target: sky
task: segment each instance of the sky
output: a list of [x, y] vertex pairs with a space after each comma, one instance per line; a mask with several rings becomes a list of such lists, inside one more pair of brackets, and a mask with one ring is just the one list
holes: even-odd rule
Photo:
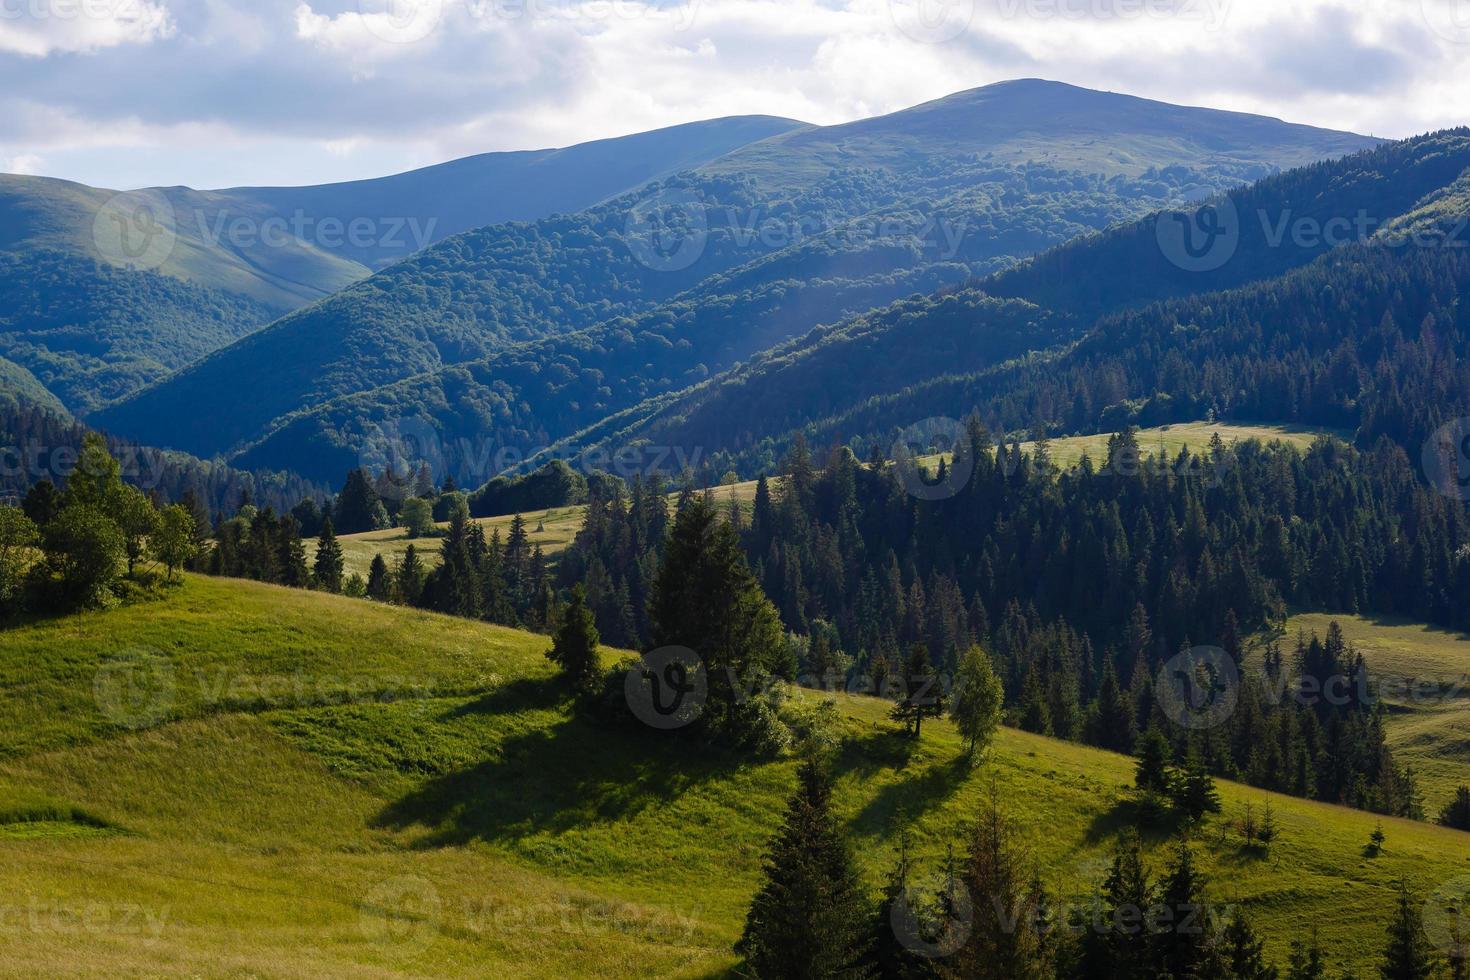
[[384, 175], [479, 152], [560, 146], [718, 116], [760, 113], [826, 125], [887, 112], [1011, 77], [1039, 77], [1174, 102], [1258, 113], [1392, 138], [1470, 122], [1470, 0], [604, 0], [0, 0], [0, 171], [55, 176], [113, 189], [182, 184], [198, 187], [316, 183]]

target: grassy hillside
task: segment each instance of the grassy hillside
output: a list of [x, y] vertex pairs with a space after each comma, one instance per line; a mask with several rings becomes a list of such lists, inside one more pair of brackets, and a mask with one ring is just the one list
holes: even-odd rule
[[1424, 798], [1426, 813], [1436, 817], [1460, 785], [1470, 784], [1470, 636], [1407, 621], [1388, 618], [1313, 613], [1293, 615], [1287, 625], [1285, 641], [1288, 651], [1297, 633], [1325, 635], [1329, 623], [1337, 621], [1348, 641], [1364, 655], [1372, 679], [1380, 684], [1388, 711], [1387, 728], [1390, 744], [1397, 756], [1414, 767]]
[[[653, 734], [611, 732], [571, 718], [550, 687], [544, 638], [436, 616], [246, 583], [195, 579], [156, 604], [19, 628], [0, 647], [0, 887], [34, 912], [0, 933], [0, 961], [8, 975], [248, 974], [274, 977], [415, 975], [708, 976], [724, 972], [792, 776], [792, 763], [748, 764]], [[1061, 896], [1081, 896], [1099, 880], [1114, 836], [1129, 818], [1130, 759], [1006, 730], [982, 767], [971, 771], [948, 724], [934, 724], [918, 747], [897, 738], [880, 701], [843, 697], [837, 809], [854, 839], [865, 880], [876, 893], [900, 824], [911, 825], [922, 872], [931, 873], [992, 779]], [[1426, 893], [1465, 871], [1470, 847], [1464, 834], [1388, 820], [1386, 852], [1374, 860], [1362, 856], [1374, 816], [1222, 785], [1227, 820], [1272, 798], [1285, 838], [1270, 861], [1243, 853], [1216, 819], [1197, 841], [1214, 899], [1250, 908], [1279, 960], [1289, 939], [1317, 927], [1325, 944], [1364, 973], [1373, 966], [1396, 877]], [[96, 672], [124, 650], [151, 650], [152, 666], [173, 669], [171, 710], [125, 716], [145, 727], [119, 727], [97, 708], [119, 689], [117, 668]]]

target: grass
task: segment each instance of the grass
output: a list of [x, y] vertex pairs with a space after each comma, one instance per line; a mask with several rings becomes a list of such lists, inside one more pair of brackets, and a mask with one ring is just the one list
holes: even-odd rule
[[1324, 636], [1331, 621], [1339, 624], [1347, 640], [1364, 655], [1371, 678], [1385, 685], [1381, 689], [1388, 711], [1386, 729], [1390, 745], [1402, 761], [1413, 764], [1428, 814], [1435, 817], [1461, 785], [1470, 784], [1470, 636], [1402, 619], [1311, 613], [1291, 616], [1284, 645], [1288, 654], [1298, 632]]
[[[552, 685], [544, 638], [445, 617], [243, 582], [194, 578], [156, 603], [18, 629], [0, 639], [0, 940], [0, 975], [416, 976], [714, 976], [727, 972], [767, 841], [794, 779], [792, 762], [753, 763], [651, 731], [612, 731], [572, 716]], [[1059, 895], [1079, 899], [1100, 879], [1115, 836], [1130, 819], [1131, 759], [1006, 729], [982, 765], [971, 769], [949, 724], [930, 724], [918, 746], [897, 737], [881, 701], [843, 697], [836, 803], [866, 881], [875, 893], [891, 860], [897, 828], [910, 826], [923, 875], [933, 874], [993, 780]], [[1289, 940], [1316, 928], [1342, 965], [1371, 969], [1397, 877], [1426, 893], [1470, 870], [1470, 837], [1428, 825], [1386, 820], [1387, 848], [1376, 860], [1362, 856], [1375, 816], [1222, 784], [1225, 813], [1201, 830], [1197, 845], [1216, 900], [1249, 906], [1279, 961]], [[171, 706], [122, 726], [98, 704], [96, 672], [120, 646], [149, 651], [174, 671]], [[1226, 827], [1248, 801], [1274, 800], [1285, 837], [1270, 859], [1242, 851]], [[260, 683], [280, 676], [304, 681], [283, 691]], [[1165, 842], [1157, 835], [1147, 842], [1160, 863]]]
[[[366, 579], [374, 557], [381, 553], [390, 567], [395, 567], [411, 543], [426, 563], [437, 564], [442, 543], [439, 537], [410, 538], [403, 527], [339, 536], [343, 551], [345, 575], [356, 573]], [[582, 525], [585, 506], [575, 505], [522, 514], [526, 522], [529, 541], [533, 547], [539, 544], [548, 558], [555, 558], [570, 545]], [[733, 497], [747, 512], [755, 496], [756, 481], [714, 488], [713, 493], [716, 501], [723, 506]], [[498, 530], [503, 541], [508, 535], [514, 515], [475, 519], [484, 530], [487, 539]], [[315, 556], [315, 540], [308, 540], [306, 546], [309, 563]], [[447, 522], [436, 525], [440, 531], [447, 529]]]

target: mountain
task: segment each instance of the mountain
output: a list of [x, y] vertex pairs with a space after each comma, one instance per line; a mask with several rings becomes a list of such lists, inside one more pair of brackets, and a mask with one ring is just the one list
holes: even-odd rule
[[293, 310], [330, 295], [417, 250], [470, 227], [580, 210], [661, 176], [709, 161], [749, 142], [804, 125], [791, 120], [752, 116], [712, 120], [560, 149], [485, 154], [386, 178], [308, 187], [199, 190], [177, 187], [118, 192], [49, 178], [0, 175], [0, 352], [26, 366], [71, 408], [84, 413], [132, 392]]
[[[1040, 250], [1182, 200], [1194, 200], [1293, 165], [1375, 145], [1375, 140], [1230, 113], [1183, 108], [1034, 80], [992, 86], [861, 123], [795, 131], [752, 144], [696, 170], [579, 214], [481, 229], [458, 236], [238, 343], [102, 414], [101, 425], [201, 454], [233, 453], [255, 465], [300, 467], [323, 477], [358, 458], [378, 431], [408, 418], [432, 426], [442, 444], [473, 442], [461, 456], [484, 456], [487, 447], [529, 451], [646, 399], [697, 382], [777, 343], [900, 298], [990, 274]], [[494, 475], [459, 458], [451, 464], [478, 481]]]
[[[791, 342], [698, 386], [636, 407], [581, 435], [575, 445], [595, 448], [644, 443], [701, 447], [706, 454], [728, 453], [739, 470], [769, 467], [798, 430], [814, 441], [890, 445], [900, 429], [921, 421], [977, 411], [1000, 432], [1045, 429], [1053, 433], [1111, 430], [1128, 423], [1157, 424], [1216, 416], [1359, 429], [1364, 446], [1385, 434], [1414, 454], [1438, 425], [1470, 410], [1460, 394], [1467, 334], [1457, 297], [1467, 284], [1463, 237], [1470, 206], [1470, 129], [1417, 138], [1274, 177], [1209, 205], [1241, 217], [1231, 254], [1216, 269], [1180, 269], [1159, 242], [1172, 214], [1164, 213], [1058, 249], [961, 291], [905, 302]], [[1319, 231], [1336, 220], [1355, 230], [1337, 246]]]

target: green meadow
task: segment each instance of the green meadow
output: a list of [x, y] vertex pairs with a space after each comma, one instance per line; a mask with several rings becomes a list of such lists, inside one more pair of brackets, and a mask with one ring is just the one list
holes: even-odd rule
[[[157, 601], [76, 617], [36, 622], [0, 637], [0, 975], [15, 976], [722, 976], [737, 964], [732, 948], [795, 774], [791, 760], [755, 763], [659, 732], [610, 729], [574, 716], [553, 685], [546, 638], [433, 614], [244, 582], [191, 577]], [[837, 808], [875, 895], [892, 860], [898, 830], [911, 829], [921, 878], [933, 874], [993, 783], [1061, 900], [1081, 900], [1101, 878], [1117, 834], [1133, 821], [1132, 759], [1005, 729], [985, 759], [972, 766], [948, 723], [928, 724], [918, 745], [900, 737], [881, 700], [840, 696]], [[1470, 873], [1470, 837], [1427, 824], [1385, 820], [1386, 849], [1371, 859], [1363, 850], [1378, 817], [1222, 783], [1224, 812], [1195, 833], [1214, 901], [1248, 908], [1280, 961], [1290, 940], [1316, 929], [1339, 965], [1372, 971], [1397, 878], [1426, 895]], [[1244, 850], [1232, 826], [1249, 802], [1259, 811], [1270, 800], [1284, 837], [1269, 856]], [[1147, 839], [1157, 865], [1164, 861], [1164, 831]]]

